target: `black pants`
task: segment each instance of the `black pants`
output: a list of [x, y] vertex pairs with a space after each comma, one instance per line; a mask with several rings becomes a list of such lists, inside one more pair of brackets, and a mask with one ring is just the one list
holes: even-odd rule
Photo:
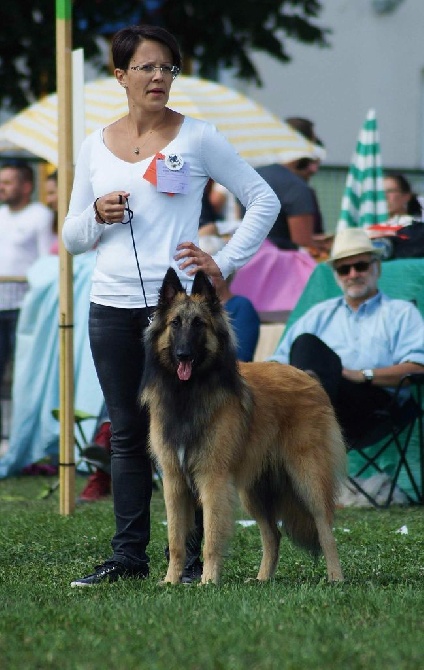
[[148, 423], [148, 412], [139, 405], [139, 390], [144, 367], [144, 349], [142, 339], [144, 330], [148, 324], [148, 309], [122, 309], [92, 304], [90, 306], [89, 323], [90, 344], [95, 366], [111, 423], [112, 432], [111, 443], [111, 469], [116, 529], [112, 542], [113, 554], [112, 559], [132, 568], [146, 569], [149, 560], [146, 550], [150, 537], [150, 505], [152, 490], [152, 470], [150, 458], [147, 451]]
[[319, 378], [331, 401], [347, 441], [351, 442], [369, 433], [375, 424], [375, 411], [385, 409], [392, 400], [392, 396], [388, 392], [381, 388], [367, 384], [357, 384], [346, 379], [342, 375], [342, 364], [339, 356], [320, 339], [314, 335], [306, 333], [301, 335], [293, 342], [290, 353], [290, 364], [303, 370], [313, 370]]

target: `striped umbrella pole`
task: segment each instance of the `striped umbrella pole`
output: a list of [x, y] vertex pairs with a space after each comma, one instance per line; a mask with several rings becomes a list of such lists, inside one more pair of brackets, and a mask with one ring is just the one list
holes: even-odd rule
[[383, 175], [378, 128], [375, 110], [370, 110], [360, 131], [355, 151], [351, 161], [342, 200], [341, 209], [337, 230], [349, 227], [361, 227], [384, 223], [388, 217], [387, 206], [383, 182]]

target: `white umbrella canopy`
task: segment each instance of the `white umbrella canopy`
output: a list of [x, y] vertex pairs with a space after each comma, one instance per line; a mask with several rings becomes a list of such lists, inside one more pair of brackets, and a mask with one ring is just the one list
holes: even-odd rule
[[[303, 157], [315, 157], [315, 145], [305, 139], [288, 125], [252, 100], [229, 88], [213, 82], [189, 76], [179, 75], [173, 84], [168, 106], [185, 115], [203, 119], [215, 124], [233, 145], [242, 157], [255, 167], [274, 162], [286, 162]], [[13, 147], [24, 149], [57, 165], [57, 94], [52, 94], [25, 109], [0, 127], [0, 151]], [[85, 131], [87, 135], [96, 129], [107, 125], [128, 112], [126, 94], [113, 76], [86, 83], [84, 87], [85, 109]]]

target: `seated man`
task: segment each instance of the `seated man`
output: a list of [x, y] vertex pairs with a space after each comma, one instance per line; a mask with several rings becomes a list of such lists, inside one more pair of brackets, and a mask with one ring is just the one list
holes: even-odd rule
[[[366, 434], [373, 423], [372, 415], [375, 410], [385, 408], [391, 400], [395, 387], [405, 374], [424, 371], [424, 321], [418, 309], [411, 302], [390, 298], [379, 291], [378, 284], [381, 268], [378, 249], [374, 248], [363, 228], [348, 228], [337, 233], [328, 262], [332, 267], [337, 284], [343, 292], [343, 296], [326, 300], [311, 308], [289, 328], [270, 360], [291, 364], [318, 377], [329, 396], [348, 441]], [[407, 388], [401, 402], [408, 396]]]

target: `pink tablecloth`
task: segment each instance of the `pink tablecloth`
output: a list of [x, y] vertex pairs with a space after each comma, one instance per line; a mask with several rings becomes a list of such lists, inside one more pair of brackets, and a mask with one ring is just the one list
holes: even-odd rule
[[266, 239], [255, 256], [241, 269], [237, 273], [231, 285], [232, 293], [245, 296], [249, 298], [258, 312], [289, 311], [293, 309], [315, 267], [316, 263], [308, 253], [301, 251], [281, 250]]

